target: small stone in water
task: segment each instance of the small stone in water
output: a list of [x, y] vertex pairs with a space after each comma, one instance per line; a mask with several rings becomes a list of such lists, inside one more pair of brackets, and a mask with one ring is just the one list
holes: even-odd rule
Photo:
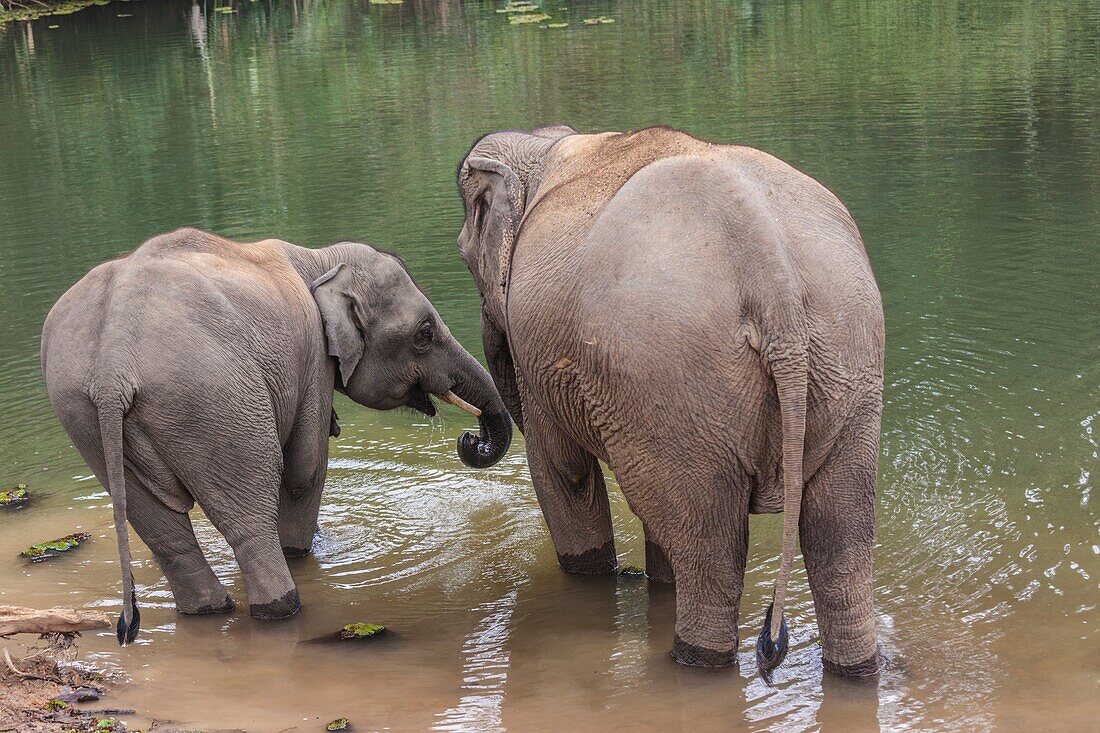
[[635, 580], [636, 579], [643, 579], [647, 576], [643, 568], [633, 565], [627, 565], [620, 569], [619, 575], [625, 579]]
[[340, 638], [345, 640], [367, 638], [383, 632], [386, 628], [381, 625], [362, 623], [352, 623], [344, 625], [340, 632]]
[[100, 698], [101, 691], [93, 687], [73, 687], [65, 684], [60, 690], [56, 699], [60, 701], [69, 703], [76, 702], [82, 703], [89, 702], [98, 701]]
[[0, 506], [9, 506], [22, 503], [28, 500], [28, 488], [26, 484], [20, 483], [13, 488], [5, 491], [0, 491]]
[[339, 731], [348, 730], [349, 722], [348, 718], [339, 718], [327, 724], [326, 729], [328, 731]]
[[32, 545], [21, 552], [22, 556], [36, 562], [41, 561], [70, 550], [89, 538], [91, 534], [84, 532], [79, 532], [50, 541]]

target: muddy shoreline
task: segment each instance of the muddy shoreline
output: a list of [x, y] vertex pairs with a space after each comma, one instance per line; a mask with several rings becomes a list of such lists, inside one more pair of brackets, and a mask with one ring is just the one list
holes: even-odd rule
[[0, 667], [0, 733], [14, 732], [25, 733], [63, 733], [93, 731], [109, 733], [130, 730], [120, 717], [132, 715], [135, 711], [113, 708], [111, 704], [112, 690], [118, 683], [107, 675], [77, 661], [77, 635], [58, 634], [43, 637], [32, 646], [24, 649], [12, 641], [4, 645]]

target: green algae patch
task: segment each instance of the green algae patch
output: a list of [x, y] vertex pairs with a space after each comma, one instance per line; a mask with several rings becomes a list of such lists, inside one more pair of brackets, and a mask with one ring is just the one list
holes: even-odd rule
[[350, 724], [348, 718], [340, 718], [330, 722], [326, 726], [326, 731], [342, 731], [349, 730], [349, 726]]
[[385, 631], [385, 627], [381, 625], [364, 623], [351, 623], [343, 626], [339, 634], [341, 640], [347, 640], [362, 639], [372, 637]]
[[64, 2], [49, 4], [38, 4], [34, 3], [21, 7], [9, 7], [0, 3], [0, 25], [16, 21], [28, 21], [50, 16], [71, 14], [92, 6], [108, 5], [109, 0], [68, 0]]
[[21, 552], [21, 556], [35, 562], [42, 561], [54, 556], [71, 550], [92, 537], [89, 533], [79, 532], [50, 541], [36, 544], [26, 548]]
[[644, 569], [638, 566], [632, 565], [626, 565], [621, 568], [619, 572], [619, 577], [628, 580], [638, 580], [646, 578], [646, 573]]
[[29, 500], [28, 488], [26, 484], [20, 483], [13, 488], [5, 491], [0, 491], [0, 507], [5, 507], [18, 505], [24, 503]]
[[514, 15], [509, 17], [509, 25], [524, 25], [543, 22], [550, 19], [552, 17], [544, 13], [536, 13], [532, 14]]
[[518, 14], [535, 12], [540, 10], [539, 6], [532, 2], [520, 1], [518, 2], [509, 2], [504, 7], [496, 9], [496, 13], [503, 14]]

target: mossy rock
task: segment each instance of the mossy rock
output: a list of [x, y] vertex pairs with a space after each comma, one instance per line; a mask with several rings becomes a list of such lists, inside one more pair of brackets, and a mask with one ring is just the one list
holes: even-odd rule
[[339, 718], [332, 721], [326, 725], [326, 731], [342, 731], [349, 730], [349, 726], [350, 724], [348, 718]]
[[50, 698], [44, 705], [45, 709], [50, 712], [57, 712], [70, 707], [68, 703], [56, 698]]
[[619, 576], [624, 579], [631, 580], [638, 580], [646, 578], [646, 574], [645, 569], [635, 565], [626, 565], [621, 568], [619, 572]]
[[100, 718], [95, 720], [95, 725], [94, 730], [98, 732], [107, 733], [120, 733], [127, 729], [124, 723], [114, 718]]
[[362, 639], [372, 637], [385, 631], [385, 627], [381, 625], [365, 623], [351, 623], [343, 626], [339, 635], [341, 640], [349, 640]]
[[21, 552], [21, 556], [35, 562], [44, 560], [54, 556], [71, 550], [92, 536], [86, 532], [79, 532], [50, 541], [36, 544], [26, 548]]
[[24, 503], [29, 500], [28, 488], [26, 484], [20, 483], [13, 488], [5, 491], [0, 491], [0, 507], [4, 507], [13, 506]]

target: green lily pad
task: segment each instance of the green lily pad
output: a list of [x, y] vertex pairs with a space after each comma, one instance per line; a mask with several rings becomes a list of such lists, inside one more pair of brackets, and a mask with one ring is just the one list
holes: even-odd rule
[[[27, 484], [20, 483], [15, 487], [6, 491], [0, 492], [0, 506], [10, 506], [23, 503], [29, 499]], [[55, 28], [60, 26], [49, 26]]]
[[26, 548], [21, 552], [21, 556], [36, 562], [44, 560], [74, 548], [91, 537], [89, 533], [79, 532], [50, 541], [36, 544]]
[[633, 565], [626, 565], [621, 568], [619, 572], [619, 576], [625, 579], [632, 580], [644, 579], [646, 577], [646, 573], [643, 568]]
[[343, 731], [349, 729], [349, 722], [348, 718], [340, 718], [335, 720], [334, 720], [326, 725], [326, 731]]
[[381, 633], [385, 631], [385, 627], [381, 625], [365, 623], [351, 623], [343, 626], [340, 632], [340, 638], [345, 640], [360, 639], [371, 637]]

